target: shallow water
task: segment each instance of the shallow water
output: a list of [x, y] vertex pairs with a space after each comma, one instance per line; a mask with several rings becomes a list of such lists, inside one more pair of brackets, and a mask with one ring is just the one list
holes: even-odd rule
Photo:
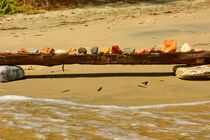
[[131, 106], [127, 107], [111, 106], [88, 105], [75, 103], [69, 101], [52, 99], [31, 98], [22, 96], [8, 95], [0, 97], [0, 139], [13, 140], [53, 139], [65, 140], [72, 139], [112, 139], [119, 140], [130, 139], [134, 140], [161, 139], [166, 140], [181, 139], [185, 140], [194, 139], [204, 140], [210, 139], [210, 101], [189, 103], [155, 105], [145, 106]]

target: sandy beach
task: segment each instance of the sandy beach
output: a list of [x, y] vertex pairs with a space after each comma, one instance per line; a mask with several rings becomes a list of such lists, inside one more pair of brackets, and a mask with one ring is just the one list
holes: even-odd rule
[[[25, 75], [24, 79], [0, 84], [0, 140], [209, 140], [210, 136], [210, 80], [200, 81], [181, 80], [176, 77], [173, 72], [173, 65], [83, 65], [76, 64], [72, 65], [65, 65], [63, 73], [62, 66], [47, 67], [43, 66], [28, 65], [20, 66], [25, 70]], [[186, 42], [195, 48], [210, 49], [210, 0], [145, 0], [129, 4], [124, 2], [110, 3], [99, 6], [87, 5], [81, 5], [77, 8], [63, 10], [41, 11], [37, 14], [30, 15], [22, 14], [9, 15], [0, 17], [0, 51], [6, 51], [17, 52], [19, 48], [24, 48], [28, 50], [41, 49], [45, 47], [50, 47], [67, 50], [71, 48], [86, 47], [89, 51], [92, 46], [105, 47], [110, 47], [117, 44], [122, 48], [127, 47], [132, 47], [138, 49], [142, 48], [149, 49], [155, 46], [162, 47], [164, 40], [177, 40], [179, 52], [182, 44]], [[144, 86], [143, 83], [149, 83]]]
[[[121, 48], [126, 47], [142, 48], [149, 49], [156, 45], [161, 46], [166, 39], [174, 39], [178, 41], [178, 51], [183, 43], [187, 42], [196, 48], [210, 49], [210, 20], [209, 20], [210, 6], [209, 1], [195, 0], [197, 1], [174, 1], [160, 4], [145, 2], [134, 4], [121, 4], [117, 8], [115, 4], [102, 5], [104, 6], [79, 8], [60, 11], [51, 11], [33, 15], [28, 15], [20, 14], [9, 16], [0, 17], [0, 51], [9, 51], [16, 52], [20, 48], [25, 48], [29, 50], [43, 48], [47, 46], [57, 49], [64, 49], [84, 47], [88, 49], [96, 45], [101, 48], [105, 46], [110, 47], [116, 44], [120, 45]], [[62, 72], [61, 66], [48, 67], [38, 66], [22, 66], [26, 74], [25, 79], [6, 83], [1, 83], [0, 95], [22, 95], [30, 97], [64, 99], [80, 103], [100, 105], [119, 105], [123, 106], [177, 103], [201, 101], [208, 101], [210, 98], [210, 81], [191, 81], [181, 80], [175, 77], [173, 73], [173, 65], [152, 65], [148, 66], [142, 65], [133, 66], [127, 65], [107, 65], [103, 66], [77, 65], [65, 65], [65, 72]], [[144, 81], [148, 81], [146, 88], [139, 87]], [[102, 87], [101, 91], [96, 90]]]

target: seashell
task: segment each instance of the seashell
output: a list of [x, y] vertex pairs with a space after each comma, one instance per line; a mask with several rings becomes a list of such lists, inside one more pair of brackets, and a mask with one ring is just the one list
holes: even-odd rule
[[124, 53], [122, 54], [131, 54], [135, 52], [135, 49], [133, 48], [127, 47], [129, 48], [123, 48], [122, 52]]
[[77, 53], [77, 49], [73, 48], [70, 48], [68, 52], [69, 55], [73, 55]]
[[181, 52], [193, 52], [194, 50], [195, 49], [191, 47], [188, 43], [184, 43], [181, 48]]
[[18, 53], [27, 53], [27, 50], [23, 48], [22, 48], [18, 50]]
[[175, 40], [165, 40], [164, 43], [164, 47], [162, 48], [162, 52], [167, 53], [172, 53], [176, 52], [177, 45], [177, 41]]
[[110, 48], [106, 47], [102, 48], [103, 55], [104, 54], [109, 54], [110, 52]]
[[98, 52], [98, 46], [95, 46], [90, 49], [91, 54], [97, 54]]
[[20, 79], [24, 77], [24, 71], [21, 67], [17, 66], [11, 66], [3, 65], [5, 66], [0, 66], [0, 82], [7, 82]]
[[79, 54], [86, 54], [87, 52], [88, 51], [84, 48], [79, 48], [78, 51]]
[[111, 49], [112, 53], [113, 54], [122, 54], [122, 51], [118, 45], [114, 45], [113, 47], [112, 45], [112, 51]]
[[44, 49], [40, 50], [40, 53], [45, 54], [54, 54], [54, 48], [50, 48], [46, 47], [47, 48], [42, 48]]
[[145, 54], [149, 52], [145, 49], [139, 49], [134, 52], [137, 54]]
[[67, 55], [69, 53], [67, 51], [59, 49], [57, 49], [57, 51], [56, 49], [54, 53], [58, 55]]

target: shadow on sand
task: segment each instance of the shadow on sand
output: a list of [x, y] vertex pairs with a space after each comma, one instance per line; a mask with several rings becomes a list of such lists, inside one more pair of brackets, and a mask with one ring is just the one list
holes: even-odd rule
[[40, 75], [27, 75], [26, 74], [25, 79], [36, 79], [53, 78], [86, 78], [90, 77], [88, 78], [103, 77], [159, 77], [170, 76], [174, 76], [174, 73], [172, 72], [165, 72], [163, 73], [90, 73], [74, 74], [56, 74]]

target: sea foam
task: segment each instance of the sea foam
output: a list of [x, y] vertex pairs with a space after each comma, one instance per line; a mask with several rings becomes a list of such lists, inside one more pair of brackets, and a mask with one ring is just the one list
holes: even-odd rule
[[66, 100], [57, 99], [39, 98], [33, 98], [24, 96], [14, 95], [3, 95], [5, 96], [0, 96], [0, 102], [11, 101], [29, 101], [44, 102], [56, 104], [68, 105], [72, 105], [77, 106], [89, 108], [99, 108], [116, 109], [143, 109], [156, 108], [160, 108], [172, 106], [189, 106], [203, 104], [210, 103], [210, 101], [206, 101], [192, 102], [182, 103], [164, 104], [156, 104], [152, 105], [134, 106], [125, 106], [107, 105], [97, 105], [83, 104], [70, 101]]

